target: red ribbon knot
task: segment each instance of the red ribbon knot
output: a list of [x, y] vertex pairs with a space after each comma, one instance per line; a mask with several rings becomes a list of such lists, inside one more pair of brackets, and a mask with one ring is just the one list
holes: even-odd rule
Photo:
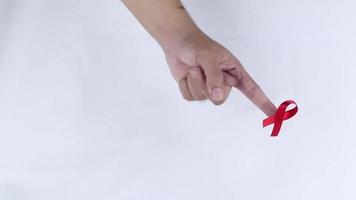
[[[298, 111], [297, 103], [292, 100], [288, 100], [284, 102], [278, 107], [278, 108], [274, 116], [271, 116], [263, 120], [263, 127], [270, 126], [268, 125], [274, 124], [274, 125], [271, 136], [273, 137], [278, 136], [279, 133], [282, 126], [283, 121], [292, 118]], [[292, 104], [296, 105], [295, 106], [293, 109], [286, 111], [287, 107]]]

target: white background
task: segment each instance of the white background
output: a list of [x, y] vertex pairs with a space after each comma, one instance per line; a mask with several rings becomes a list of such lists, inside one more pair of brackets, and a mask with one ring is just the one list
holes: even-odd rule
[[356, 70], [356, 3], [352, 0], [237, 0], [185, 0], [184, 4], [200, 27], [210, 36], [227, 47], [236, 55], [276, 105], [287, 99], [296, 99], [300, 108], [298, 115], [285, 123], [278, 138], [269, 137], [272, 127], [262, 129], [261, 122], [265, 116], [236, 90], [223, 106], [216, 107], [209, 103], [188, 103], [182, 99], [166, 65], [161, 49], [132, 16], [119, 0], [0, 0], [0, 200], [7, 200], [118, 200], [241, 200], [303, 200], [326, 199], [350, 200], [356, 198], [356, 132], [354, 126], [356, 122], [355, 84]]

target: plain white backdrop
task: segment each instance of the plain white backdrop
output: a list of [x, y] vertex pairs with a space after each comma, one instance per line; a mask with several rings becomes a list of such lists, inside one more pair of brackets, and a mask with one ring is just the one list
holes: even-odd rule
[[99, 199], [114, 200], [239, 200], [303, 200], [326, 199], [350, 200], [356, 198], [356, 132], [354, 126], [356, 122], [356, 58], [356, 2], [352, 0], [274, 0], [270, 1], [256, 0], [184, 0], [184, 5], [201, 28], [210, 36], [224, 45], [237, 56], [276, 105], [289, 98], [296, 100], [300, 108], [298, 115], [285, 123], [278, 138], [270, 138], [271, 127], [263, 129], [260, 124], [266, 116], [236, 90], [224, 105], [216, 107], [209, 103], [189, 103], [182, 100], [175, 82], [170, 74], [160, 47], [140, 25], [119, 0], [0, 0], [0, 200], [95, 200]]

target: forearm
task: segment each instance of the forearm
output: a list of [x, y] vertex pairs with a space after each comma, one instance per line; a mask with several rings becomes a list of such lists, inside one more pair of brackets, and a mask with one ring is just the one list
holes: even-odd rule
[[129, 9], [144, 27], [156, 40], [164, 49], [168, 48], [172, 43], [177, 42], [185, 37], [190, 34], [195, 33], [200, 33], [200, 31], [184, 8], [179, 0], [122, 0], [123, 2]]

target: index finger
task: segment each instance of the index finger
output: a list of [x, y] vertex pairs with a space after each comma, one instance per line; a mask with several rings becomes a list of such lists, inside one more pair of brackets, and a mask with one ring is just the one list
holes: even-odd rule
[[239, 67], [229, 70], [228, 73], [236, 78], [236, 84], [233, 86], [238, 89], [252, 102], [268, 116], [273, 116], [277, 109], [275, 105], [268, 98], [260, 87], [242, 66], [239, 66]]

